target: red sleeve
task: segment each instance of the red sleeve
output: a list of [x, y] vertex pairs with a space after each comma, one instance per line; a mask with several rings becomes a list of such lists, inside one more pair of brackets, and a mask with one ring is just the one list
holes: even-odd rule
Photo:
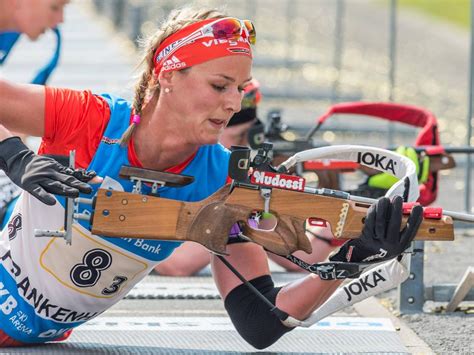
[[45, 131], [41, 145], [39, 149], [39, 154], [44, 154], [69, 155], [69, 151], [73, 149], [76, 150], [76, 167], [86, 168], [91, 161], [97, 149], [110, 117], [110, 109], [105, 99], [94, 95], [89, 91], [78, 91], [46, 87], [45, 90]]

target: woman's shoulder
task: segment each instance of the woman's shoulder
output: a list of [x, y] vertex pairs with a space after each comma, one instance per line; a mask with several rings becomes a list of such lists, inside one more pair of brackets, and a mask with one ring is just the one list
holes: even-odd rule
[[100, 97], [108, 103], [111, 108], [118, 107], [126, 107], [131, 108], [131, 102], [130, 102], [125, 99], [115, 95], [108, 93], [102, 93], [96, 96]]
[[122, 98], [109, 93], [102, 93], [98, 94], [94, 93], [90, 90], [78, 90], [63, 88], [59, 88], [46, 86], [46, 102], [55, 102], [56, 104], [61, 106], [66, 105], [70, 105], [76, 107], [81, 107], [85, 110], [96, 108], [102, 108], [106, 107], [112, 109], [116, 107], [131, 107], [131, 103]]

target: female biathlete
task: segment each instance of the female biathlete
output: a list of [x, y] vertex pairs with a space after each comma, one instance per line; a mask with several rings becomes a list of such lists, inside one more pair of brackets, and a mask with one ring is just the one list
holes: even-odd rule
[[[204, 199], [226, 183], [229, 152], [217, 142], [231, 116], [240, 110], [243, 88], [251, 78], [252, 51], [250, 45], [255, 42], [255, 31], [251, 22], [225, 16], [216, 10], [186, 8], [171, 13], [169, 17], [149, 40], [144, 59], [144, 69], [136, 88], [133, 103], [110, 95], [95, 96], [89, 92], [28, 85], [18, 85], [0, 81], [0, 90], [6, 94], [0, 96], [0, 122], [12, 130], [43, 137], [40, 153], [67, 155], [70, 149], [75, 149], [77, 167], [95, 170], [104, 179], [101, 184], [93, 184], [94, 193], [100, 186], [131, 192], [132, 183], [117, 176], [123, 164], [195, 176], [192, 184], [178, 188], [163, 187], [159, 192], [161, 196], [182, 201], [196, 201]], [[0, 241], [0, 325], [2, 332], [21, 344], [44, 342], [64, 337], [73, 328], [99, 315], [121, 299], [161, 261], [168, 257], [180, 243], [124, 238], [109, 238], [90, 234], [87, 223], [73, 225], [73, 248], [58, 238], [34, 238], [34, 229], [61, 229], [64, 217], [64, 201], [48, 207], [27, 193], [23, 193], [9, 218], [8, 227], [3, 230]], [[282, 287], [274, 288], [265, 252], [257, 243], [229, 243], [227, 260], [269, 300], [283, 311], [298, 319], [304, 319], [323, 303], [340, 285], [340, 281], [323, 281], [313, 273]], [[211, 261], [214, 278], [228, 313], [237, 330], [247, 342], [259, 349], [269, 346], [291, 329], [283, 324], [266, 303], [261, 300], [214, 255]], [[392, 258], [402, 253], [416, 233], [422, 218], [420, 208], [414, 208], [407, 228], [400, 231], [401, 215], [401, 197], [390, 201], [383, 197], [369, 212], [362, 238], [346, 243], [336, 255], [335, 260], [359, 261], [379, 252], [372, 242], [386, 251], [385, 258]], [[80, 204], [79, 211], [87, 214], [89, 206]]]

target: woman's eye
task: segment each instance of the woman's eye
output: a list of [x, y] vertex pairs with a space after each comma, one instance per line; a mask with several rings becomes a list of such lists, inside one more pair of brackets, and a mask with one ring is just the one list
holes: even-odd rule
[[221, 86], [213, 84], [212, 85], [212, 86], [216, 91], [221, 92], [225, 90], [226, 88], [225, 86]]

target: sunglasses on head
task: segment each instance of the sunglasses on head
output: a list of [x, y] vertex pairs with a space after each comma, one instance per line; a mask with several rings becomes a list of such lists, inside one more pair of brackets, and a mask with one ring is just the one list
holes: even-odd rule
[[219, 19], [209, 24], [203, 26], [201, 30], [203, 34], [203, 37], [211, 33], [213, 37], [217, 39], [231, 39], [236, 40], [240, 38], [243, 38], [248, 40], [250, 44], [256, 44], [256, 33], [255, 28], [253, 24], [250, 20], [239, 20], [241, 19], [227, 17], [225, 18]]
[[235, 18], [227, 17], [225, 18], [221, 18], [202, 26], [202, 27], [187, 36], [172, 43], [157, 54], [156, 61], [159, 61], [170, 55], [178, 49], [198, 39], [205, 37], [213, 37], [216, 39], [237, 40], [242, 38], [252, 44], [256, 44], [256, 32], [253, 23], [249, 20], [242, 20]]

